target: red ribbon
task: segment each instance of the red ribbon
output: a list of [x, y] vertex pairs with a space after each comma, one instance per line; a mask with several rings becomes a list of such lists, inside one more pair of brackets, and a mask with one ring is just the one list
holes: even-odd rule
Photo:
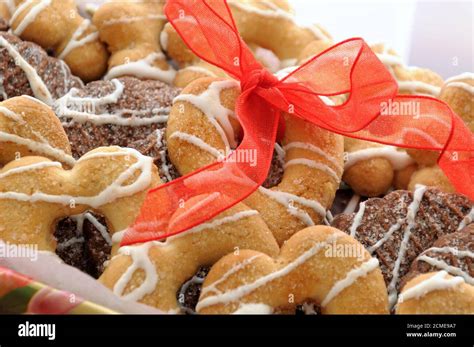
[[[474, 164], [473, 155], [473, 135], [463, 122], [445, 103], [433, 98], [421, 96], [397, 96], [397, 83], [364, 41], [359, 38], [349, 39], [334, 46], [310, 60], [286, 77], [280, 80], [266, 70], [255, 58], [240, 36], [226, 1], [210, 0], [168, 0], [165, 10], [167, 18], [190, 49], [200, 58], [220, 68], [240, 82], [241, 94], [236, 103], [236, 113], [244, 131], [243, 139], [236, 151], [244, 153], [250, 150], [256, 151], [258, 165], [232, 160], [232, 156], [243, 158], [235, 152], [225, 161], [217, 162], [152, 190], [148, 194], [134, 225], [130, 227], [122, 241], [121, 245], [160, 239], [182, 232], [210, 219], [244, 199], [255, 191], [265, 180], [269, 169], [279, 124], [282, 119], [281, 112], [291, 113], [320, 127], [345, 136], [401, 147], [441, 151], [438, 163], [458, 191], [474, 199], [472, 177]], [[419, 111], [409, 115], [381, 115], [381, 104], [390, 102], [394, 103], [411, 102], [419, 107]], [[350, 95], [345, 103], [337, 106], [327, 106], [319, 96], [333, 96], [342, 94]]]

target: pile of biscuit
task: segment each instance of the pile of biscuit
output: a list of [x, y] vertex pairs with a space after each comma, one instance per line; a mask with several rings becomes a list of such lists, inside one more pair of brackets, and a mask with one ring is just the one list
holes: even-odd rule
[[[14, 244], [35, 243], [42, 250], [56, 253], [64, 262], [91, 275], [119, 296], [153, 306], [167, 313], [211, 314], [240, 313], [294, 314], [367, 313], [474, 313], [474, 202], [456, 192], [436, 163], [439, 153], [397, 148], [343, 137], [308, 124], [296, 117], [285, 115], [285, 136], [275, 146], [271, 169], [264, 184], [248, 198], [205, 223], [167, 239], [120, 247], [121, 239], [138, 214], [148, 190], [210, 164], [238, 146], [243, 132], [233, 108], [240, 92], [239, 85], [222, 71], [195, 57], [163, 15], [164, 2], [152, 0], [114, 0], [79, 13], [74, 0], [11, 0], [0, 3], [0, 240]], [[286, 0], [228, 0], [238, 29], [258, 60], [273, 73], [286, 72], [333, 45], [331, 37], [321, 26], [299, 26]], [[431, 70], [406, 66], [394, 51], [381, 44], [371, 47], [398, 82], [400, 94], [426, 94], [446, 101], [474, 132], [474, 73], [467, 73], [445, 80]], [[184, 201], [183, 211], [196, 207], [198, 200]]]

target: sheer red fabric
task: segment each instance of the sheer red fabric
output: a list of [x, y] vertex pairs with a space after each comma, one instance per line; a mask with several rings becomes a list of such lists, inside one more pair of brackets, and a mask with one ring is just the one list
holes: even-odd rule
[[[125, 234], [121, 244], [129, 244], [164, 238], [185, 231], [213, 217], [244, 199], [253, 192], [265, 181], [270, 165], [275, 141], [282, 112], [290, 113], [327, 130], [347, 136], [401, 147], [440, 151], [438, 163], [457, 190], [473, 199], [472, 175], [474, 166], [473, 151], [473, 135], [458, 116], [444, 103], [436, 99], [422, 96], [397, 96], [397, 83], [364, 41], [358, 38], [343, 41], [315, 57], [281, 80], [272, 75], [258, 62], [240, 37], [226, 0], [168, 0], [165, 10], [167, 17], [189, 48], [202, 59], [222, 69], [241, 83], [241, 94], [236, 103], [236, 113], [244, 131], [242, 142], [229, 157], [150, 191], [147, 196], [136, 221]], [[336, 106], [326, 105], [319, 96], [331, 96], [349, 94], [348, 100], [344, 104]], [[383, 114], [382, 109], [397, 103], [412, 103], [415, 107], [405, 107], [405, 114]], [[239, 162], [233, 158], [243, 158], [236, 152], [256, 150], [258, 165], [247, 162]]]

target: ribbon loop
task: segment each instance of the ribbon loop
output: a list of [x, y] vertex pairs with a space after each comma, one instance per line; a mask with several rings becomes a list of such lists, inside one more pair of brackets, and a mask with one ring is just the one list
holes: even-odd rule
[[[238, 99], [235, 110], [244, 132], [244, 136], [238, 148], [224, 161], [215, 163], [150, 191], [142, 207], [140, 215], [124, 236], [122, 245], [164, 238], [184, 231], [210, 219], [241, 201], [253, 193], [266, 178], [270, 165], [282, 111], [297, 116], [325, 129], [346, 136], [400, 147], [440, 151], [438, 163], [457, 190], [474, 200], [474, 136], [459, 117], [444, 103], [437, 99], [420, 96], [395, 96], [398, 89], [396, 81], [362, 39], [349, 39], [334, 46], [310, 60], [280, 81], [262, 67], [240, 37], [226, 1], [222, 0], [168, 0], [165, 9], [168, 19], [191, 50], [202, 59], [219, 67], [241, 82], [242, 93]], [[408, 114], [382, 113], [386, 103], [408, 103], [415, 105]], [[247, 151], [255, 151], [257, 155], [257, 166], [234, 160]], [[327, 105], [321, 100], [339, 94], [348, 94], [348, 100], [340, 105]], [[196, 203], [191, 209], [183, 210], [182, 203]]]

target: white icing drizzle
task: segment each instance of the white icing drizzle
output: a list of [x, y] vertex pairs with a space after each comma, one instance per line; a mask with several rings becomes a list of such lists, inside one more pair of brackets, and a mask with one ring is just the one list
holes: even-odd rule
[[[89, 97], [80, 97], [76, 96], [78, 90], [73, 87], [67, 94], [55, 101], [54, 108], [61, 119], [70, 119], [75, 122], [81, 123], [88, 122], [96, 125], [111, 124], [126, 126], [141, 126], [159, 123], [165, 123], [168, 119], [170, 108], [164, 107], [151, 110], [153, 116], [149, 117], [142, 117], [150, 113], [150, 109], [140, 110], [130, 110], [124, 109], [116, 111], [112, 114], [107, 111], [107, 106], [118, 102], [124, 91], [124, 85], [117, 79], [112, 79], [110, 82], [116, 87], [111, 93], [99, 98]], [[127, 117], [124, 115], [132, 115]]]
[[383, 158], [388, 160], [391, 164], [395, 170], [400, 170], [408, 166], [414, 162], [414, 161], [406, 152], [402, 151], [398, 151], [395, 147], [389, 146], [385, 146], [381, 147], [373, 147], [359, 150], [352, 152], [347, 152], [347, 161], [345, 162], [344, 169], [346, 170], [355, 164], [360, 161], [366, 160], [374, 158]]
[[349, 214], [354, 213], [356, 209], [361, 197], [359, 195], [355, 194], [354, 194], [346, 206], [343, 212], [343, 214]]
[[298, 59], [296, 58], [287, 58], [289, 59], [284, 59], [280, 61], [280, 65], [281, 69], [284, 69], [290, 67], [295, 67], [297, 68], [299, 66], [296, 66], [298, 62]]
[[326, 159], [326, 160], [330, 162], [335, 166], [337, 170], [341, 170], [342, 172], [342, 168], [340, 162], [334, 157], [330, 155], [321, 149], [321, 148], [314, 145], [310, 143], [300, 142], [290, 142], [284, 146], [284, 150], [287, 151], [294, 148], [307, 150], [319, 155]]
[[[121, 152], [98, 152], [84, 155], [77, 163], [95, 158], [122, 156], [128, 156], [136, 158], [136, 162], [131, 165], [124, 171], [105, 189], [95, 196], [80, 196], [58, 195], [53, 195], [37, 191], [31, 194], [15, 192], [0, 192], [0, 199], [10, 199], [34, 203], [39, 201], [64, 205], [68, 205], [72, 202], [79, 204], [87, 205], [96, 208], [102, 206], [119, 198], [132, 195], [145, 189], [151, 184], [151, 175], [153, 162], [152, 158], [141, 155], [138, 151], [130, 148], [121, 148]], [[139, 176], [133, 183], [123, 186], [123, 184], [133, 176], [137, 170], [141, 171]]]
[[[155, 241], [151, 241], [137, 246], [126, 246], [122, 247], [118, 250], [118, 254], [122, 254], [129, 255], [132, 259], [132, 263], [115, 284], [113, 288], [114, 293], [126, 300], [137, 301], [141, 299], [146, 295], [154, 291], [159, 280], [159, 278], [154, 265], [148, 254], [151, 247], [159, 243]], [[145, 280], [138, 287], [134, 288], [128, 293], [124, 295], [125, 288], [132, 278], [133, 274], [140, 269], [145, 271]]]
[[272, 314], [273, 312], [273, 308], [267, 305], [259, 303], [248, 303], [244, 304], [241, 304], [238, 309], [234, 312], [231, 314]]
[[281, 145], [276, 142], [275, 143], [274, 150], [275, 150], [277, 155], [280, 160], [282, 160], [284, 159], [286, 155], [286, 151], [285, 150]]
[[[329, 166], [319, 162], [305, 158], [298, 158], [287, 161], [284, 166], [285, 168], [292, 165], [304, 165], [316, 169], [320, 170], [326, 173], [332, 177], [336, 182], [340, 182], [340, 175]], [[336, 167], [338, 171], [343, 171], [339, 163], [336, 158], [327, 154], [320, 148], [314, 145], [309, 143], [299, 142], [292, 142], [284, 146], [284, 150], [287, 151], [293, 149], [300, 149], [307, 150], [322, 156], [325, 159], [332, 163]]]
[[3, 81], [4, 83], [4, 75], [2, 75], [4, 74], [0, 75], [0, 92], [3, 98], [3, 100], [5, 100], [9, 98], [7, 93], [6, 92], [4, 88]]
[[160, 34], [160, 44], [161, 48], [165, 51], [167, 51], [168, 47], [169, 37], [168, 33], [164, 30], [162, 30]]
[[276, 271], [263, 276], [251, 282], [225, 292], [217, 294], [212, 296], [208, 296], [200, 300], [196, 307], [197, 311], [209, 306], [219, 304], [224, 304], [236, 301], [270, 282], [287, 275], [317, 254], [320, 250], [325, 248], [327, 245], [337, 241], [341, 234], [337, 233], [333, 233], [323, 242], [319, 242], [303, 253], [293, 261]]
[[325, 298], [321, 303], [321, 307], [324, 307], [328, 304], [344, 290], [354, 284], [357, 279], [365, 276], [379, 266], [379, 262], [377, 258], [372, 258], [367, 261], [363, 263], [358, 267], [352, 270], [347, 273], [345, 278], [340, 280], [336, 282], [327, 294]]
[[316, 305], [313, 303], [304, 302], [301, 306], [301, 308], [305, 315], [314, 315], [318, 314]]
[[459, 75], [451, 77], [445, 81], [445, 86], [448, 87], [455, 87], [460, 88], [466, 91], [471, 94], [474, 94], [474, 85], [468, 84], [470, 83], [465, 82], [466, 79], [473, 80], [474, 80], [474, 73], [468, 72], [466, 72]]
[[464, 73], [448, 78], [445, 82], [447, 83], [455, 81], [459, 81], [467, 79], [474, 79], [474, 73], [470, 72], [464, 72]]
[[334, 219], [334, 218], [330, 210], [327, 210], [326, 215], [327, 225], [330, 225]]
[[362, 221], [365, 211], [366, 200], [359, 205], [359, 209], [357, 213], [354, 217], [350, 228], [349, 230], [350, 232], [350, 236], [355, 237], [357, 229], [360, 225]]
[[128, 230], [129, 229], [123, 229], [125, 230], [118, 231], [113, 234], [111, 238], [113, 244], [116, 244], [121, 242], [125, 234]]
[[316, 169], [324, 172], [330, 176], [338, 183], [340, 182], [340, 176], [332, 169], [328, 166], [318, 162], [314, 160], [312, 160], [305, 158], [299, 158], [295, 159], [292, 159], [285, 163], [284, 167], [285, 169], [289, 166], [296, 165], [302, 165], [306, 166], [310, 168]]
[[10, 13], [11, 14], [13, 14], [15, 10], [16, 4], [15, 5], [15, 0], [7, 0], [3, 2], [7, 5], [7, 6]]
[[416, 93], [418, 89], [419, 90], [426, 92], [427, 95], [435, 96], [439, 95], [441, 88], [421, 81], [404, 81], [398, 80], [399, 89], [403, 91], [408, 91], [412, 93]]
[[[151, 241], [138, 246], [124, 246], [119, 249], [118, 253], [132, 256], [132, 264], [121, 276], [119, 280], [115, 283], [113, 291], [117, 295], [122, 296], [126, 286], [132, 278], [134, 272], [139, 269], [145, 270], [145, 278], [142, 284], [126, 295], [125, 294], [124, 298], [135, 301], [142, 299], [144, 295], [151, 293], [155, 289], [159, 279], [156, 269], [148, 255], [149, 249], [153, 246], [163, 247], [171, 245], [172, 240], [182, 237], [191, 233], [196, 233], [221, 226], [228, 223], [232, 223], [241, 219], [257, 215], [259, 211], [251, 210], [239, 211], [233, 215], [217, 219], [210, 222], [201, 224], [184, 232], [167, 238], [165, 242]], [[112, 237], [112, 243], [120, 242], [126, 230], [115, 233]]]
[[474, 278], [472, 277], [467, 273], [463, 271], [459, 268], [448, 264], [445, 261], [431, 257], [428, 256], [424, 254], [419, 256], [417, 259], [419, 261], [423, 261], [436, 268], [444, 270], [447, 272], [456, 276], [462, 277], [466, 282], [472, 285], [474, 285]]
[[80, 243], [84, 243], [85, 241], [84, 237], [80, 236], [82, 237], [73, 237], [69, 239], [64, 242], [60, 243], [58, 243], [56, 247], [56, 251], [62, 251], [68, 247], [72, 246], [73, 244]]
[[91, 213], [87, 212], [82, 214], [70, 216], [69, 218], [73, 220], [76, 224], [76, 236], [65, 241], [57, 244], [56, 250], [63, 250], [68, 247], [74, 244], [79, 243], [85, 243], [84, 232], [84, 221], [87, 220], [98, 230], [105, 241], [112, 247], [112, 240], [108, 232], [107, 227], [102, 225]]
[[176, 138], [177, 139], [187, 142], [212, 155], [217, 158], [222, 158], [223, 156], [223, 152], [207, 143], [198, 137], [194, 135], [179, 131], [175, 131], [170, 137], [170, 139]]
[[[279, 80], [283, 80], [285, 78], [293, 72], [299, 68], [299, 66], [295, 66], [293, 65], [297, 63], [297, 61], [291, 62], [282, 61], [282, 65], [285, 64], [289, 64], [290, 66], [285, 67], [274, 73], [274, 74]], [[293, 78], [290, 78], [286, 81], [291, 82], [289, 81]]]
[[464, 80], [474, 80], [474, 73], [470, 72], [464, 72], [464, 73], [448, 78], [445, 82], [445, 88], [451, 87], [460, 88], [473, 95], [474, 91], [474, 85], [468, 83]]
[[459, 250], [456, 248], [446, 246], [444, 247], [432, 247], [423, 252], [423, 254], [428, 253], [426, 252], [445, 253], [450, 253], [458, 257], [459, 258], [469, 257], [474, 259], [474, 252], [472, 252], [468, 250]]
[[38, 162], [40, 163], [36, 163], [11, 169], [5, 172], [1, 173], [0, 174], [0, 179], [4, 179], [6, 177], [17, 174], [35, 170], [39, 170], [51, 167], [61, 168], [62, 166], [60, 163], [56, 162]]
[[82, 38], [82, 36], [90, 26], [90, 20], [84, 19], [73, 34], [69, 41], [63, 50], [58, 57], [59, 59], [63, 59], [72, 51], [77, 48], [85, 45], [91, 42], [96, 41], [99, 37], [99, 32], [95, 31], [89, 34]]
[[119, 18], [115, 18], [104, 21], [101, 26], [103, 27], [118, 24], [128, 24], [139, 21], [152, 20], [166, 20], [166, 16], [162, 14], [148, 14], [150, 15], [140, 16], [127, 16]]
[[22, 20], [15, 29], [12, 28], [12, 32], [17, 36], [21, 36], [21, 35], [31, 23], [35, 20], [38, 15], [50, 5], [52, 0], [40, 0], [32, 6], [31, 5], [38, 0], [27, 0], [20, 5], [16, 10], [13, 15], [10, 21], [11, 28], [18, 17], [22, 14], [26, 8], [30, 7], [29, 11], [24, 16]]
[[199, 201], [189, 208], [187, 209], [187, 213], [185, 213], [181, 214], [174, 218], [172, 222], [169, 224], [168, 229], [173, 229], [175, 224], [179, 224], [183, 219], [185, 219], [188, 214], [191, 214], [217, 199], [221, 196], [221, 192], [213, 192], [209, 194], [206, 197]]
[[189, 229], [182, 233], [171, 236], [166, 240], [170, 240], [178, 238], [194, 233], [198, 233], [208, 229], [213, 229], [222, 225], [236, 222], [242, 219], [258, 215], [260, 213], [255, 210], [244, 210], [246, 211], [241, 211], [234, 214], [230, 216], [223, 217], [218, 219], [216, 219], [210, 222], [202, 223], [190, 229]]
[[91, 17], [93, 17], [93, 16], [99, 8], [100, 6], [99, 4], [93, 3], [87, 3], [84, 5], [84, 9], [87, 14]]
[[421, 114], [417, 116], [420, 120], [421, 118], [425, 119], [429, 119], [441, 124], [447, 128], [450, 129], [451, 125], [451, 122], [448, 121], [443, 118], [430, 114]]
[[[193, 277], [185, 282], [181, 287], [178, 293], [178, 297], [180, 298], [184, 298], [186, 294], [186, 292], [189, 288], [192, 285], [196, 285], [200, 286], [204, 283], [205, 277], [200, 277], [198, 273], [196, 273]], [[185, 303], [181, 302], [179, 304], [181, 311], [186, 314], [196, 314], [196, 313], [193, 308], [190, 308], [183, 305]]]
[[[433, 247], [423, 252], [417, 259], [427, 262], [432, 265], [445, 270], [455, 275], [463, 277], [467, 282], [471, 281], [474, 285], [474, 280], [469, 275], [458, 268], [450, 266], [443, 261], [426, 256], [425, 253], [430, 252], [435, 252], [444, 253], [448, 252], [453, 254], [460, 258], [465, 257], [470, 257], [474, 258], [474, 253], [469, 251], [460, 251], [454, 248], [448, 247], [437, 248], [439, 247]], [[397, 259], [398, 266], [400, 266], [404, 252], [406, 251], [406, 244], [409, 239], [408, 233], [412, 227], [410, 223], [413, 223], [425, 188], [420, 185], [417, 189], [417, 194], [409, 208], [409, 212], [406, 218], [409, 224], [405, 230], [404, 239], [406, 241], [405, 246], [401, 246]], [[401, 219], [392, 225], [384, 236], [367, 249], [372, 254], [384, 244], [392, 236], [394, 232], [398, 231], [404, 223], [405, 219]], [[360, 209], [354, 218], [350, 230], [351, 236], [355, 236], [356, 229], [361, 223], [365, 207], [365, 202], [360, 204]], [[469, 220], [469, 214], [464, 218]], [[397, 280], [392, 280], [395, 286]], [[474, 214], [471, 209], [470, 214]], [[399, 271], [394, 269], [394, 273]]]
[[415, 224], [416, 215], [417, 215], [420, 204], [427, 189], [427, 187], [418, 185], [415, 190], [413, 194], [413, 200], [408, 207], [407, 212], [407, 219], [406, 217], [407, 225], [403, 234], [403, 238], [401, 242], [399, 251], [392, 272], [392, 278], [388, 286], [390, 308], [396, 303], [397, 297], [397, 290], [396, 286], [399, 276], [400, 267], [403, 260], [405, 256], [412, 231]]
[[328, 35], [323, 32], [319, 26], [315, 25], [307, 25], [309, 26], [304, 26], [304, 28], [310, 30], [313, 34], [315, 36], [316, 40], [328, 41], [332, 40], [331, 39]]
[[474, 218], [474, 206], [470, 211], [463, 219], [459, 225], [457, 230], [460, 230], [467, 226], [469, 224], [473, 222]]
[[[388, 69], [392, 73], [393, 77], [397, 80], [398, 86], [400, 91], [407, 91], [411, 93], [416, 93], [420, 95], [436, 96], [439, 95], [441, 88], [425, 82], [413, 80], [401, 80], [397, 78], [393, 70], [393, 66], [402, 66], [407, 69], [413, 69], [416, 67], [411, 67], [405, 66], [401, 58], [396, 55], [389, 53], [389, 48], [385, 45], [382, 53], [375, 53], [379, 59]], [[420, 90], [426, 93], [418, 93], [417, 90]]]
[[229, 119], [235, 117], [234, 111], [224, 107], [221, 103], [220, 95], [223, 90], [233, 88], [237, 88], [239, 87], [237, 82], [233, 80], [213, 81], [204, 92], [198, 95], [188, 94], [181, 94], [174, 99], [174, 102], [182, 101], [191, 103], [194, 106], [203, 112], [203, 113], [218, 132], [225, 146], [227, 151], [237, 146], [237, 143], [232, 125]]
[[446, 278], [447, 272], [445, 271], [441, 271], [427, 279], [408, 289], [401, 293], [398, 299], [398, 303], [401, 303], [411, 299], [418, 299], [426, 295], [431, 292], [436, 291], [445, 290], [449, 290], [453, 289], [463, 283], [464, 283], [464, 279], [461, 277]]
[[235, 265], [228, 270], [218, 279], [205, 287], [203, 287], [201, 291], [201, 295], [202, 295], [213, 292], [214, 293], [223, 293], [217, 288], [217, 284], [218, 285], [226, 280], [231, 276], [238, 272], [247, 266], [253, 263], [254, 261], [262, 256], [261, 254], [256, 254]]
[[308, 226], [311, 226], [315, 224], [307, 212], [295, 206], [294, 203], [297, 203], [313, 210], [317, 214], [324, 217], [326, 215], [326, 211], [324, 207], [317, 201], [304, 198], [297, 195], [281, 191], [278, 191], [261, 187], [257, 190], [261, 193], [266, 195], [277, 202], [286, 207], [287, 212], [301, 220], [305, 224]]
[[265, 0], [258, 0], [259, 5], [266, 7], [264, 8], [260, 8], [247, 3], [233, 0], [229, 0], [228, 2], [231, 7], [233, 6], [241, 10], [249, 13], [253, 13], [263, 17], [280, 19], [282, 20], [286, 20], [300, 27], [310, 31], [314, 36], [314, 40], [328, 40], [331, 38], [323, 32], [318, 26], [314, 25], [299, 25], [296, 21], [296, 19], [293, 14], [286, 11], [282, 9], [275, 4], [269, 1]]
[[41, 153], [48, 156], [56, 159], [71, 166], [73, 166], [75, 162], [75, 159], [60, 149], [52, 147], [50, 144], [36, 141], [15, 135], [0, 131], [0, 142], [11, 142], [28, 147], [28, 148], [34, 152]]
[[[0, 141], [11, 142], [28, 147], [31, 150], [35, 152], [43, 153], [71, 166], [75, 163], [74, 158], [60, 149], [52, 147], [40, 132], [33, 130], [30, 125], [24, 120], [22, 115], [16, 113], [3, 106], [0, 106], [0, 114], [16, 122], [21, 126], [26, 128], [39, 140], [35, 140], [21, 137], [17, 135], [0, 131]], [[42, 102], [38, 100], [27, 96], [22, 96], [28, 98], [33, 101], [40, 103]]]
[[382, 63], [387, 66], [394, 65], [403, 65], [403, 61], [402, 61], [401, 57], [388, 53], [376, 53], [377, 56]]
[[50, 92], [44, 82], [38, 74], [36, 70], [25, 60], [12, 44], [11, 44], [4, 38], [0, 36], [0, 46], [6, 49], [10, 56], [14, 59], [16, 64], [23, 70], [27, 78], [31, 88], [35, 97], [49, 105], [53, 105], [53, 98]]
[[162, 81], [168, 84], [172, 84], [176, 74], [176, 71], [170, 66], [165, 70], [153, 65], [157, 60], [165, 60], [164, 55], [160, 52], [153, 52], [144, 58], [136, 61], [132, 61], [121, 65], [115, 66], [109, 70], [104, 79], [109, 80], [117, 77], [126, 76], [134, 76], [139, 78], [154, 79]]
[[0, 113], [4, 115], [4, 116], [13, 120], [14, 121], [18, 122], [22, 122], [23, 120], [22, 116], [17, 114], [9, 109], [3, 106], [0, 106]]
[[108, 243], [111, 247], [113, 243], [106, 226], [105, 226], [98, 221], [91, 213], [87, 212], [87, 213], [71, 216], [69, 217], [76, 222], [77, 230], [80, 234], [82, 234], [84, 222], [86, 219], [99, 231], [101, 235], [107, 243]]
[[460, 88], [471, 94], [474, 94], [474, 86], [464, 82], [451, 82], [445, 85], [448, 87]]
[[256, 47], [253, 51], [255, 58], [261, 62], [270, 72], [275, 73], [280, 70], [281, 64], [280, 59], [270, 50], [266, 49], [262, 47]]
[[259, 8], [250, 4], [245, 3], [234, 0], [229, 0], [228, 3], [231, 6], [238, 8], [243, 11], [256, 14], [267, 17], [285, 19], [294, 22], [294, 17], [292, 14], [285, 11], [269, 1], [264, 0], [260, 0], [259, 4], [263, 5], [266, 7], [265, 9]]

